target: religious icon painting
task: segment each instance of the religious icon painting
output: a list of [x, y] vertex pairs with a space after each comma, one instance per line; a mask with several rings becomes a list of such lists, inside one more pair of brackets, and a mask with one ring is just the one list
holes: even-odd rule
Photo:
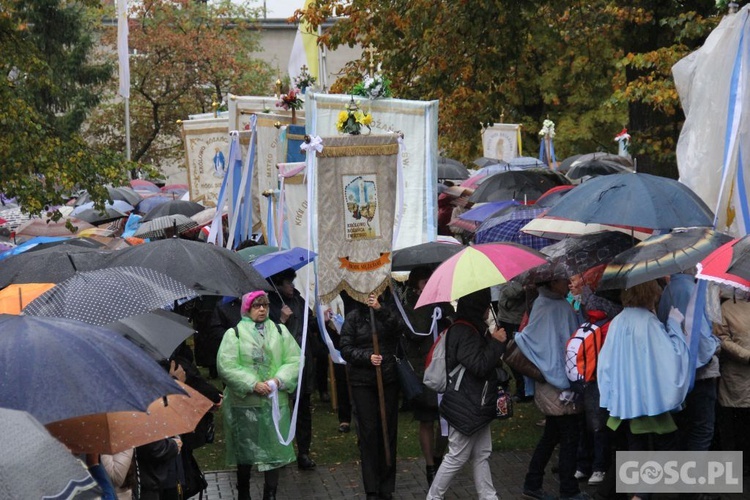
[[342, 175], [345, 209], [345, 228], [347, 240], [354, 240], [373, 239], [381, 237], [381, 230], [378, 218], [378, 200], [376, 174], [364, 174], [360, 175]]

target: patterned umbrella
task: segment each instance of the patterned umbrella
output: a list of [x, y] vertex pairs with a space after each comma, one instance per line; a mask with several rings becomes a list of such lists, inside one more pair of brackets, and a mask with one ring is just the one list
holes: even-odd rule
[[134, 345], [110, 330], [79, 321], [62, 318], [48, 318], [25, 315], [0, 315], [0, 364], [4, 372], [0, 380], [0, 407], [27, 411], [44, 424], [78, 416], [105, 412], [130, 410], [145, 411], [155, 399], [170, 394], [185, 393], [164, 369]]
[[545, 256], [529, 248], [509, 243], [494, 243], [467, 247], [440, 265], [430, 277], [415, 307], [441, 302], [450, 302], [476, 291], [506, 282], [522, 272], [546, 262]]
[[169, 437], [194, 431], [201, 418], [213, 405], [211, 401], [192, 388], [182, 383], [177, 382], [187, 395], [174, 394], [166, 396], [166, 401], [161, 397], [149, 405], [147, 412], [124, 411], [82, 416], [51, 423], [46, 426], [49, 432], [76, 454], [91, 453], [98, 453], [114, 454], [135, 447]]
[[693, 267], [715, 250], [731, 240], [731, 236], [707, 228], [678, 229], [670, 233], [653, 236], [616, 256], [605, 269], [598, 288], [602, 290], [609, 289], [625, 289], [655, 279], [684, 271]]
[[516, 243], [539, 250], [556, 242], [553, 240], [528, 234], [521, 231], [522, 228], [527, 225], [529, 221], [544, 213], [545, 209], [519, 205], [508, 213], [487, 220], [478, 227], [475, 234], [474, 241], [479, 244], [481, 243], [504, 242]]
[[175, 215], [169, 215], [156, 218], [140, 225], [133, 236], [145, 239], [160, 239], [167, 238], [198, 226], [198, 224], [187, 216], [180, 214]]
[[172, 304], [179, 299], [196, 297], [196, 293], [181, 283], [162, 273], [144, 267], [113, 267], [105, 269], [78, 273], [43, 294], [26, 306], [23, 311], [26, 315], [74, 319], [94, 325], [102, 326], [120, 319], [149, 312]]
[[66, 447], [50, 435], [40, 422], [27, 412], [4, 408], [0, 408], [0, 419], [3, 423], [3, 431], [0, 435], [0, 447], [4, 451], [0, 456], [0, 484], [2, 488], [3, 498], [14, 499], [67, 499], [77, 492], [76, 499], [101, 498], [100, 494], [96, 491], [97, 483], [87, 470], [85, 465], [70, 453]]

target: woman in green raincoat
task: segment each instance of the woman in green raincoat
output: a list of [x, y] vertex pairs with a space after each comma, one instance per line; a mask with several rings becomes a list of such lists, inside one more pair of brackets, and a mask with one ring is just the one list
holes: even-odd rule
[[250, 500], [250, 473], [253, 465], [265, 473], [264, 500], [275, 500], [280, 468], [296, 459], [292, 444], [284, 445], [279, 442], [272, 415], [273, 399], [277, 399], [280, 412], [279, 430], [283, 433], [290, 430], [290, 414], [288, 394], [295, 391], [299, 369], [300, 347], [285, 326], [276, 324], [268, 318], [269, 300], [265, 292], [257, 291], [243, 295], [241, 309], [242, 318], [236, 328], [227, 330], [220, 345], [217, 356], [217, 368], [219, 375], [226, 385], [223, 411], [228, 465], [237, 464], [238, 498], [242, 500]]

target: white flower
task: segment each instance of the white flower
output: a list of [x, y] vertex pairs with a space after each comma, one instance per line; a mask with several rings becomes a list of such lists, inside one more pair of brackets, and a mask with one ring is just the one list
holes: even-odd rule
[[550, 138], [554, 138], [556, 134], [555, 131], [555, 123], [551, 120], [547, 119], [544, 120], [542, 129], [538, 132], [540, 136], [549, 136]]

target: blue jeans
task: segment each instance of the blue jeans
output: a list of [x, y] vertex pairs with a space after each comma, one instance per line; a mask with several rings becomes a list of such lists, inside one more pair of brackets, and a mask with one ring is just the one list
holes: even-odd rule
[[574, 477], [576, 469], [576, 457], [578, 444], [581, 415], [551, 416], [547, 415], [543, 433], [533, 453], [525, 479], [523, 489], [527, 491], [541, 490], [543, 485], [544, 470], [552, 455], [556, 445], [560, 443], [559, 462], [560, 496], [573, 496], [580, 492], [578, 482]]

